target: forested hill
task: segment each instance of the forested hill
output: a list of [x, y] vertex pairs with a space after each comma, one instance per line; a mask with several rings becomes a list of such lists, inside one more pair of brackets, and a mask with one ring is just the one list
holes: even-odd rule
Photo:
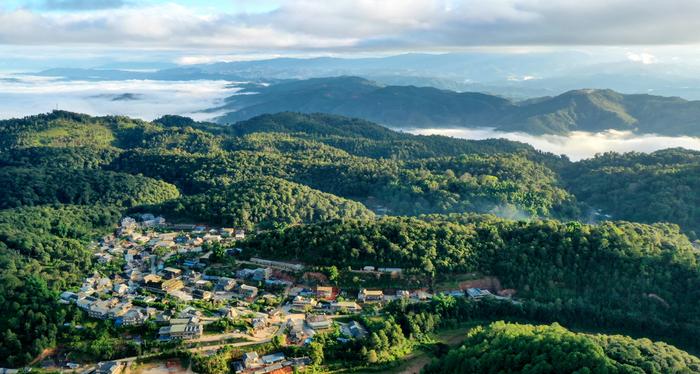
[[96, 268], [88, 247], [91, 240], [112, 230], [122, 215], [134, 211], [153, 210], [175, 220], [189, 220], [236, 227], [282, 228], [291, 225], [353, 219], [375, 220], [370, 208], [392, 214], [413, 214], [477, 211], [516, 215], [575, 216], [578, 207], [572, 196], [562, 189], [554, 173], [537, 160], [559, 165], [567, 160], [535, 151], [527, 145], [506, 141], [468, 141], [437, 137], [421, 137], [398, 133], [365, 121], [324, 115], [283, 114], [263, 117], [230, 127], [170, 115], [151, 122], [116, 116], [98, 117], [58, 111], [26, 118], [0, 121], [0, 181], [5, 190], [0, 203], [0, 309], [7, 318], [0, 320], [0, 367], [17, 367], [28, 363], [46, 347], [53, 347], [70, 338], [61, 327], [77, 314], [58, 302], [58, 292], [77, 285], [81, 276]]
[[679, 224], [694, 240], [700, 232], [700, 158], [700, 152], [681, 149], [668, 149], [647, 154], [634, 152], [625, 154], [609, 153], [602, 154], [590, 159], [571, 164], [562, 171], [562, 179], [566, 181], [567, 189], [581, 200], [613, 218], [649, 223], [666, 221]]
[[[367, 260], [414, 269], [418, 277], [474, 271], [494, 274], [529, 298], [592, 319], [629, 322], [630, 315], [649, 312], [649, 319], [633, 322], [681, 336], [694, 322], [699, 290], [695, 252], [676, 226], [614, 223], [591, 226], [566, 221], [588, 219], [591, 206], [619, 218], [633, 218], [653, 199], [675, 198], [684, 208], [660, 216], [649, 210], [638, 219], [654, 223], [658, 218], [681, 224], [685, 233], [698, 226], [693, 191], [698, 154], [677, 149], [648, 155], [610, 155], [580, 163], [538, 151], [525, 144], [503, 140], [470, 141], [437, 136], [416, 136], [393, 131], [370, 122], [333, 115], [288, 113], [261, 116], [229, 126], [170, 116], [150, 122], [119, 116], [96, 117], [57, 110], [49, 114], [0, 121], [0, 182], [6, 190], [0, 200], [0, 295], [1, 314], [13, 317], [0, 320], [0, 366], [21, 366], [62, 339], [60, 326], [72, 317], [56, 300], [58, 290], [75, 285], [78, 276], [95, 268], [88, 247], [90, 240], [111, 230], [123, 214], [147, 210], [163, 213], [168, 219], [274, 230], [251, 241], [248, 248], [276, 258], [297, 258], [321, 265], [363, 266]], [[640, 186], [630, 194], [614, 178], [615, 173], [627, 173], [633, 178], [665, 188], [678, 185], [676, 193], [659, 195]], [[489, 215], [466, 218], [465, 213], [488, 213], [529, 222], [499, 220]], [[613, 205], [600, 196], [608, 189], [615, 192]], [[685, 176], [678, 184], [666, 175], [677, 172]], [[410, 217], [377, 219], [381, 215]], [[303, 259], [304, 253], [319, 256]]]
[[193, 222], [209, 222], [215, 224], [251, 229], [255, 228], [270, 229], [292, 225], [345, 218], [373, 218], [374, 214], [362, 204], [344, 199], [331, 194], [321, 192], [300, 184], [273, 177], [259, 177], [234, 182], [225, 187], [211, 189], [204, 193], [171, 200], [156, 206], [143, 206], [144, 211], [162, 214]]
[[360, 118], [399, 128], [462, 127], [492, 127], [502, 131], [521, 131], [534, 134], [565, 134], [571, 131], [597, 132], [611, 129], [646, 134], [681, 135], [700, 136], [700, 102], [678, 98], [636, 94], [622, 94], [609, 90], [585, 89], [570, 91], [554, 97], [546, 97], [520, 102], [513, 102], [500, 97], [487, 94], [441, 90], [429, 87], [399, 86], [387, 86], [357, 77], [331, 77], [286, 82], [265, 86], [248, 87], [240, 94], [229, 97], [222, 109], [230, 111], [218, 120], [223, 123], [232, 123], [264, 114], [288, 111], [311, 113], [318, 112], [331, 113]]
[[[700, 277], [697, 252], [685, 236], [678, 232], [677, 226], [660, 224], [648, 225], [625, 222], [608, 222], [597, 225], [586, 225], [576, 222], [538, 221], [518, 222], [480, 215], [435, 215], [418, 218], [387, 217], [372, 221], [360, 220], [335, 221], [287, 228], [258, 235], [244, 244], [244, 254], [300, 261], [312, 265], [356, 268], [368, 265], [402, 268], [405, 273], [421, 280], [417, 284], [452, 284], [460, 274], [486, 274], [497, 277], [504, 288], [514, 290], [524, 303], [513, 305], [497, 305], [483, 316], [494, 317], [525, 318], [544, 322], [557, 321], [571, 325], [605, 328], [623, 328], [641, 336], [654, 337], [692, 348], [700, 347], [700, 331], [698, 318]], [[481, 315], [467, 305], [463, 308], [458, 305], [451, 318], [477, 318]], [[399, 315], [424, 312], [426, 306], [409, 307]], [[430, 313], [444, 314], [444, 306], [436, 306]]]
[[426, 374], [439, 373], [456, 373], [518, 372], [541, 373], [700, 373], [700, 359], [676, 348], [663, 343], [614, 335], [593, 335], [572, 332], [558, 325], [540, 326], [513, 324], [498, 322], [483, 328], [477, 328], [471, 331], [463, 345], [425, 367], [422, 373]]

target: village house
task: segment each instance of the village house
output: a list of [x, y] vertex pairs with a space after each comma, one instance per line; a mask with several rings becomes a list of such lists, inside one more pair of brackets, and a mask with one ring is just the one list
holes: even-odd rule
[[195, 289], [192, 291], [192, 295], [194, 299], [203, 300], [208, 300], [212, 299], [213, 295], [212, 292], [200, 289]]
[[97, 292], [101, 292], [109, 290], [112, 288], [112, 283], [110, 279], [108, 278], [103, 278], [101, 277], [96, 279], [94, 284], [94, 288]]
[[221, 277], [217, 282], [215, 289], [221, 291], [230, 291], [232, 290], [236, 287], [236, 283], [235, 279], [225, 277]]
[[367, 331], [356, 321], [351, 321], [347, 326], [347, 334], [351, 337], [355, 339], [360, 339], [364, 338], [367, 334]]
[[195, 226], [196, 225], [190, 224], [171, 224], [170, 227], [172, 230], [179, 231], [190, 231], [194, 230]]
[[288, 335], [287, 335], [289, 343], [296, 344], [300, 343], [304, 340], [305, 336], [303, 325], [304, 321], [300, 319], [292, 319], [290, 318], [287, 322]]
[[304, 312], [316, 306], [317, 304], [316, 300], [310, 298], [306, 298], [302, 296], [295, 296], [292, 301], [292, 310], [297, 311]]
[[207, 234], [202, 237], [203, 241], [209, 243], [216, 242], [220, 242], [222, 239], [223, 238], [219, 235], [218, 235]]
[[170, 267], [165, 267], [162, 272], [165, 279], [170, 279], [179, 278], [182, 274], [182, 270], [176, 268]]
[[131, 302], [127, 300], [128, 301], [121, 301], [119, 302], [111, 308], [109, 312], [109, 316], [110, 318], [114, 318], [122, 316], [128, 312], [132, 307], [132, 303]]
[[267, 318], [260, 316], [261, 317], [256, 317], [252, 319], [251, 323], [254, 331], [259, 331], [265, 328], [269, 325]]
[[383, 301], [384, 297], [383, 291], [381, 290], [371, 290], [363, 289], [359, 292], [358, 297], [359, 301], [368, 303], [369, 302], [379, 302]]
[[241, 240], [245, 239], [245, 234], [246, 236], [245, 230], [241, 229], [236, 229], [234, 233], [234, 239], [237, 240]]
[[343, 301], [341, 302], [337, 302], [331, 303], [330, 308], [333, 312], [340, 312], [340, 311], [353, 313], [360, 312], [361, 312], [362, 309], [357, 303], [349, 301]]
[[120, 302], [118, 298], [113, 298], [106, 300], [102, 300], [91, 297], [88, 297], [77, 300], [76, 304], [78, 307], [86, 311], [90, 317], [100, 319], [105, 319], [118, 317], [124, 315], [132, 306], [130, 301], [124, 301]]
[[60, 299], [65, 301], [68, 302], [75, 302], [77, 301], [79, 296], [76, 293], [68, 291], [67, 291], [60, 293]]
[[328, 316], [322, 315], [318, 315], [308, 314], [305, 319], [308, 326], [315, 330], [326, 329], [332, 327], [332, 320], [327, 317]]
[[304, 266], [300, 264], [297, 264], [285, 262], [269, 260], [254, 257], [249, 259], [252, 262], [260, 265], [267, 266], [284, 270], [299, 272], [304, 270]]
[[78, 298], [76, 301], [76, 305], [80, 308], [87, 311], [92, 304], [93, 303], [100, 300], [92, 296], [82, 296], [81, 298], [80, 294]]
[[243, 364], [245, 368], [249, 369], [261, 366], [261, 362], [258, 354], [254, 351], [250, 352], [247, 352], [243, 355], [242, 360]]
[[114, 284], [113, 288], [113, 292], [114, 292], [117, 294], [122, 295], [126, 293], [128, 291], [129, 287], [125, 284], [121, 283], [122, 284]]
[[115, 319], [115, 325], [120, 326], [136, 326], [141, 325], [147, 321], [149, 317], [149, 314], [146, 309], [142, 308], [133, 308], [128, 311], [122, 316]]
[[378, 270], [377, 271], [394, 275], [400, 275], [403, 271], [403, 269], [399, 268], [381, 267], [376, 269]]
[[252, 278], [255, 281], [259, 281], [268, 280], [271, 276], [271, 269], [269, 268], [257, 268], [259, 269], [255, 269]]
[[178, 340], [195, 339], [201, 337], [203, 331], [203, 327], [198, 318], [194, 317], [193, 318], [183, 319], [170, 319], [170, 325], [159, 328], [159, 339], [163, 341]]
[[99, 362], [93, 374], [121, 374], [124, 368], [124, 364], [117, 361], [111, 361], [107, 362]]
[[118, 231], [120, 236], [121, 235], [128, 234], [134, 231], [137, 227], [137, 225], [136, 220], [130, 217], [126, 217], [121, 220], [120, 227]]
[[[190, 268], [197, 267], [198, 263], [199, 265], [199, 261], [196, 257], [195, 259], [188, 259], [184, 260], [183, 265], [185, 267]], [[185, 250], [181, 251], [183, 252], [183, 253], [187, 251]]]
[[176, 278], [172, 279], [164, 280], [159, 275], [150, 274], [144, 277], [144, 288], [148, 290], [153, 292], [162, 294], [171, 292], [183, 288], [184, 284], [181, 280]]
[[410, 297], [412, 300], [419, 301], [423, 301], [428, 300], [432, 298], [432, 295], [425, 291], [421, 290], [416, 290], [412, 292], [411, 293]]
[[261, 357], [263, 364], [267, 365], [271, 365], [285, 361], [285, 356], [283, 353], [279, 352], [277, 353], [269, 354]]
[[232, 307], [222, 307], [217, 311], [220, 317], [225, 318], [234, 319], [239, 318], [240, 314], [238, 310]]
[[162, 226], [167, 221], [162, 217], [155, 217], [154, 218], [152, 214], [146, 214], [142, 215], [142, 220], [141, 225], [146, 228]]
[[325, 286], [317, 286], [316, 289], [316, 296], [320, 299], [328, 299], [332, 298], [333, 294], [333, 287]]
[[492, 296], [491, 292], [485, 289], [475, 288], [468, 288], [467, 290], [467, 294], [471, 299], [478, 300], [488, 296]]
[[102, 319], [107, 319], [109, 315], [110, 309], [110, 304], [108, 300], [100, 300], [91, 304], [87, 309], [88, 315], [93, 318]]
[[242, 279], [251, 279], [255, 281], [261, 281], [269, 279], [271, 276], [271, 270], [272, 269], [268, 268], [246, 269], [241, 269], [236, 272], [236, 277]]
[[258, 293], [258, 288], [253, 286], [242, 284], [240, 286], [238, 291], [240, 296], [245, 299], [252, 299], [256, 297]]

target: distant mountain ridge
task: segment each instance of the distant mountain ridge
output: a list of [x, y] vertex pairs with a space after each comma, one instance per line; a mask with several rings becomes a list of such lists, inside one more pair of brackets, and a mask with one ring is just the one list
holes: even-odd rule
[[291, 111], [306, 113], [322, 112], [360, 118], [390, 126], [405, 128], [490, 127], [502, 131], [516, 131], [534, 134], [566, 134], [572, 131], [598, 132], [608, 130], [629, 131], [639, 134], [657, 134], [673, 136], [700, 136], [700, 101], [690, 101], [675, 97], [666, 97], [643, 94], [622, 94], [611, 90], [585, 89], [570, 91], [560, 95], [517, 102], [487, 94], [442, 90], [430, 87], [400, 86], [386, 86], [360, 77], [330, 77], [287, 82], [271, 85], [253, 85], [228, 98], [226, 104], [217, 110], [230, 111], [217, 120], [222, 123], [233, 123], [263, 114]]
[[274, 82], [335, 76], [359, 76], [388, 85], [405, 85], [428, 86], [462, 92], [482, 92], [517, 99], [552, 96], [583, 87], [608, 88], [625, 93], [650, 93], [667, 96], [678, 96], [690, 99], [700, 99], [700, 67], [670, 62], [647, 64], [631, 61], [625, 56], [604, 54], [597, 56], [575, 51], [556, 52], [508, 53], [471, 52], [438, 54], [412, 53], [381, 57], [351, 58], [328, 57], [294, 58], [283, 57], [277, 58], [189, 65], [124, 63], [103, 65], [89, 68], [64, 67], [45, 70], [32, 75], [56, 77], [72, 80], [113, 80], [134, 79], [185, 80], [219, 79], [238, 82]]

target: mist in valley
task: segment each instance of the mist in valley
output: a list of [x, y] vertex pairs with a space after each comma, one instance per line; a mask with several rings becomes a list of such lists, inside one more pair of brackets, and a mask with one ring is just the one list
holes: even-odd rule
[[678, 147], [696, 150], [700, 150], [700, 138], [685, 136], [677, 137], [653, 135], [641, 135], [630, 132], [610, 130], [598, 133], [582, 132], [572, 132], [568, 136], [554, 135], [534, 135], [516, 132], [501, 132], [488, 128], [471, 129], [462, 128], [458, 129], [398, 129], [398, 130], [418, 135], [440, 135], [466, 139], [475, 139], [504, 138], [529, 144], [540, 150], [560, 155], [565, 155], [574, 161], [592, 157], [599, 153], [611, 151], [623, 153], [628, 152], [652, 152], [662, 149]]

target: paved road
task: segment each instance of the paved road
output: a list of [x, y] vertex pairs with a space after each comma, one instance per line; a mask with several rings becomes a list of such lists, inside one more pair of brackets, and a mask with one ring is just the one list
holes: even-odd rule
[[[258, 338], [245, 335], [245, 336], [249, 341], [233, 343], [227, 343], [194, 347], [188, 348], [185, 350], [192, 352], [197, 352], [211, 354], [224, 347], [241, 347], [251, 345], [255, 345], [267, 343], [271, 341], [273, 337], [282, 334], [284, 329], [280, 327], [269, 338]], [[133, 362], [140, 358], [145, 358], [158, 355], [157, 353], [155, 354], [150, 354], [139, 356], [128, 357], [114, 360], [120, 362]], [[218, 334], [213, 336], [220, 339], [212, 340], [205, 340], [209, 342], [221, 341], [232, 338], [227, 334]], [[202, 340], [190, 340], [185, 343], [191, 343], [202, 342]], [[242, 334], [231, 333], [239, 336]]]

